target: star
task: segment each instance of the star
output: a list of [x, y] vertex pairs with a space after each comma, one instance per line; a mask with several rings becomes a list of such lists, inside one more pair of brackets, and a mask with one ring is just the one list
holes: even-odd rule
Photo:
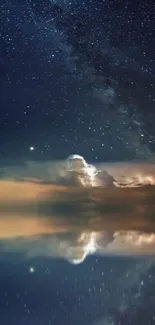
[[30, 151], [34, 151], [35, 147], [34, 149], [34, 146], [30, 146], [29, 149]]

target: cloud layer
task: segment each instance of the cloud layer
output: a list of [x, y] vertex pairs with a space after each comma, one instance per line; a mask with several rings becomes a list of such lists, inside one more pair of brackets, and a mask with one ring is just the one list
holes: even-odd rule
[[[96, 186], [87, 185], [87, 183], [70, 182], [80, 176], [80, 182], [82, 177], [88, 177], [85, 170], [78, 162], [78, 171], [74, 172], [74, 178], [67, 176], [74, 170], [69, 168], [66, 162], [44, 163], [40, 164], [34, 163], [27, 163], [26, 167], [4, 169], [0, 184], [0, 228], [1, 250], [10, 251], [21, 251], [30, 256], [42, 255], [47, 256], [63, 257], [75, 263], [82, 261], [87, 255], [96, 253], [100, 254], [135, 255], [154, 255], [155, 249], [155, 219], [154, 215], [155, 207], [155, 188], [154, 184], [155, 176], [155, 169], [153, 163], [133, 163], [119, 164], [119, 163], [96, 166], [95, 173], [97, 179]], [[66, 184], [63, 179], [67, 179]]]

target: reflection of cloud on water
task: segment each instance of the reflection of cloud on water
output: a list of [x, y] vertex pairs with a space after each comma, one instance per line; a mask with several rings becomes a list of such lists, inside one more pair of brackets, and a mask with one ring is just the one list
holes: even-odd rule
[[[58, 258], [64, 258], [74, 264], [78, 264], [84, 261], [84, 260], [88, 255], [97, 254], [103, 256], [103, 255], [122, 256], [142, 256], [140, 257], [149, 256], [154, 256], [155, 246], [155, 234], [143, 234], [133, 231], [131, 235], [130, 232], [125, 232], [122, 234], [121, 232], [113, 233], [113, 239], [106, 230], [105, 232], [90, 232], [55, 234], [51, 235], [37, 236], [33, 236], [26, 238], [21, 238], [19, 237], [11, 239], [6, 239], [1, 241], [1, 251], [16, 252], [23, 252], [25, 256], [30, 257], [42, 256]], [[137, 242], [143, 235], [145, 238], [145, 242], [137, 246]], [[132, 236], [136, 238], [132, 242], [128, 243], [128, 237]]]
[[26, 256], [31, 257], [42, 256], [58, 258], [65, 258], [69, 261], [74, 264], [79, 264], [85, 259], [87, 255], [92, 254], [96, 252], [96, 244], [97, 246], [96, 238], [93, 238], [93, 233], [88, 234], [86, 233], [78, 234], [68, 233], [63, 234], [56, 234], [48, 236], [32, 237], [27, 239], [23, 238], [19, 238], [7, 240], [2, 241], [1, 249], [2, 251], [17, 252], [23, 252]]
[[[88, 255], [115, 256], [129, 256], [133, 258], [129, 268], [121, 272], [121, 278], [117, 278], [116, 284], [112, 283], [113, 291], [103, 288], [103, 298], [104, 302], [103, 313], [96, 315], [96, 322], [90, 321], [90, 325], [118, 325], [116, 314], [125, 315], [126, 311], [133, 314], [137, 306], [141, 304], [143, 289], [143, 278], [154, 264], [155, 246], [155, 220], [154, 216], [155, 206], [155, 193], [154, 178], [155, 172], [153, 164], [110, 164], [93, 167], [87, 164], [83, 158], [75, 156], [64, 162], [46, 163], [39, 164], [29, 163], [23, 168], [12, 168], [5, 170], [3, 178], [0, 182], [0, 252], [22, 253], [23, 257], [31, 259], [35, 257], [62, 258], [74, 264], [78, 264], [84, 261]], [[90, 310], [90, 305], [83, 301], [83, 308], [91, 317], [91, 313], [95, 309]], [[100, 306], [101, 295], [94, 302]], [[74, 322], [75, 317], [75, 309], [70, 316]]]
[[28, 163], [25, 167], [4, 169], [3, 177], [0, 183], [0, 205], [0, 237], [3, 241], [0, 249], [8, 251], [22, 251], [29, 256], [49, 256], [65, 258], [76, 264], [81, 262], [89, 255], [96, 253], [102, 255], [110, 254], [115, 255], [154, 255], [155, 249], [155, 220], [154, 216], [155, 204], [155, 190], [154, 183], [155, 171], [154, 164], [142, 163], [111, 164], [96, 166], [90, 165], [80, 155], [72, 155], [66, 161], [49, 163]]

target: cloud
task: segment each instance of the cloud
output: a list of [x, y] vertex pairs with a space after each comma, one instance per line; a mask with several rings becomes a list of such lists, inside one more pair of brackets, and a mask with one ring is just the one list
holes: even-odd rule
[[[155, 220], [154, 216], [155, 204], [155, 170], [154, 163], [129, 163], [101, 164], [93, 168], [83, 160], [80, 156], [76, 156], [76, 161], [52, 162], [38, 164], [34, 162], [28, 163], [23, 167], [10, 168], [4, 169], [3, 176], [0, 181], [0, 233], [1, 245], [0, 249], [6, 251], [21, 251], [28, 256], [50, 256], [54, 257], [65, 258], [75, 263], [83, 261], [87, 255], [96, 253], [102, 255], [154, 255], [155, 247]], [[94, 175], [96, 182], [93, 187], [92, 179]], [[93, 176], [90, 172], [90, 168], [94, 173]], [[74, 182], [77, 177], [79, 182]]]

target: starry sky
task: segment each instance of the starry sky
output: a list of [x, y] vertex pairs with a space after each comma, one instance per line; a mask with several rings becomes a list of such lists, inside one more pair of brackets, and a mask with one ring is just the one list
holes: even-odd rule
[[155, 134], [153, 126], [155, 119], [154, 107], [155, 103], [155, 81], [154, 40], [155, 36], [154, 13], [154, 4], [147, 1], [136, 2], [132, 1], [63, 1], [46, 0], [44, 1], [30, 0], [28, 1], [1, 1], [1, 20], [0, 27], [1, 31], [0, 52], [0, 80], [2, 96], [0, 127], [0, 133], [1, 157], [4, 161], [20, 159], [37, 159], [44, 160], [62, 159], [72, 153], [78, 153], [93, 161], [128, 160], [135, 158], [147, 158], [153, 155]]
[[[62, 159], [73, 153], [77, 153], [94, 162], [121, 161], [136, 159], [153, 159], [155, 150], [155, 36], [155, 5], [153, 1], [121, 0], [25, 0], [0, 0], [0, 78], [1, 100], [0, 123], [0, 164], [18, 164], [26, 160], [39, 161]], [[19, 254], [5, 254], [0, 255], [0, 305], [2, 325], [138, 325], [155, 324], [154, 303], [155, 265], [153, 259], [90, 257], [82, 264], [75, 266], [63, 260], [40, 258], [23, 259]]]

